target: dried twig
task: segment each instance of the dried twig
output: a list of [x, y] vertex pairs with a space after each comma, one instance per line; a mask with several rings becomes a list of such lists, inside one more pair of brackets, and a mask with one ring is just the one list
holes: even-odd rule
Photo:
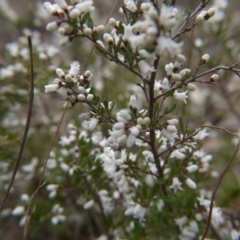
[[202, 240], [204, 240], [206, 236], [211, 225], [212, 210], [213, 210], [214, 201], [216, 193], [223, 179], [223, 178], [228, 170], [230, 166], [235, 158], [240, 148], [240, 136], [239, 136], [236, 134], [229, 131], [228, 130], [218, 126], [211, 126], [203, 125], [202, 128], [211, 128], [221, 130], [229, 134], [234, 136], [238, 139], [238, 143], [236, 148], [233, 154], [229, 160], [225, 168], [221, 174], [220, 175], [214, 190], [211, 198], [211, 202], [210, 206], [209, 213], [207, 221], [207, 226], [203, 235], [201, 239]]
[[21, 142], [21, 144], [17, 159], [12, 175], [10, 182], [8, 186], [7, 191], [5, 195], [2, 203], [0, 209], [0, 213], [2, 211], [8, 197], [10, 191], [14, 182], [15, 178], [17, 172], [21, 161], [22, 155], [27, 137], [30, 125], [32, 113], [33, 104], [34, 96], [34, 70], [33, 63], [32, 44], [31, 35], [29, 35], [28, 38], [28, 44], [30, 52], [30, 65], [31, 77], [29, 101], [27, 116], [24, 132]]

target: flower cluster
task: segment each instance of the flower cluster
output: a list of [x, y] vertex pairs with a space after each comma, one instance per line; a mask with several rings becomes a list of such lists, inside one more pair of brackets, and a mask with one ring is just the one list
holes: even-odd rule
[[[34, 121], [36, 128], [31, 129], [31, 140], [28, 156], [32, 151], [37, 136], [46, 132], [46, 142], [55, 131], [60, 135], [58, 143], [51, 145], [48, 159], [42, 158], [42, 152], [22, 164], [16, 177], [18, 181], [33, 182], [33, 189], [39, 179], [38, 196], [30, 202], [30, 195], [23, 194], [21, 198], [22, 203], [5, 209], [0, 217], [21, 216], [19, 224], [27, 229], [34, 222], [45, 223], [50, 222], [53, 228], [60, 223], [64, 231], [66, 223], [72, 228], [77, 229], [76, 234], [79, 238], [106, 239], [158, 239], [160, 231], [162, 239], [173, 239], [190, 240], [216, 237], [221, 240], [226, 237], [236, 240], [239, 236], [238, 223], [229, 221], [224, 214], [224, 210], [217, 206], [216, 189], [211, 187], [213, 182], [221, 183], [224, 174], [215, 165], [214, 148], [208, 143], [219, 137], [215, 130], [229, 131], [224, 128], [214, 126], [214, 122], [222, 122], [222, 115], [209, 114], [213, 107], [213, 103], [219, 107], [219, 99], [212, 91], [218, 84], [224, 96], [229, 94], [222, 80], [226, 78], [225, 71], [231, 72], [239, 77], [240, 71], [237, 64], [226, 66], [221, 65], [213, 67], [217, 61], [211, 49], [201, 49], [211, 43], [199, 30], [206, 31], [212, 30], [212, 34], [205, 34], [210, 40], [213, 34], [221, 35], [222, 28], [217, 23], [222, 22], [219, 12], [223, 14], [228, 1], [214, 1], [214, 5], [208, 8], [208, 0], [199, 1], [199, 7], [182, 13], [181, 7], [175, 6], [174, 1], [148, 1], [124, 0], [119, 10], [123, 20], [118, 20], [111, 16], [106, 25], [98, 22], [93, 0], [55, 0], [55, 3], [45, 2], [43, 6], [47, 14], [54, 19], [47, 23], [46, 30], [50, 32], [57, 30], [60, 37], [60, 45], [64, 47], [75, 39], [83, 39], [94, 44], [94, 51], [102, 60], [90, 59], [82, 66], [83, 60], [73, 61], [68, 70], [65, 56], [53, 61], [57, 53], [63, 53], [57, 48], [48, 44], [41, 44], [40, 35], [36, 32], [32, 32], [33, 48], [38, 60], [44, 60], [39, 78], [45, 81], [45, 105], [49, 106], [54, 104], [51, 92], [58, 92], [64, 102], [64, 113], [70, 121], [67, 125], [61, 117], [62, 128], [55, 126], [55, 121], [60, 119], [58, 115], [51, 116], [48, 108], [44, 110], [48, 116], [43, 120], [47, 129]], [[26, 74], [26, 64], [30, 59], [25, 37], [16, 41], [5, 46], [11, 58], [22, 59], [23, 65], [19, 62], [1, 68], [0, 79], [11, 78], [19, 73]], [[0, 184], [4, 189], [11, 175], [7, 173], [11, 165], [0, 160]], [[237, 111], [229, 98], [229, 109], [239, 118]], [[108, 79], [100, 79], [104, 71], [111, 72]], [[116, 64], [115, 70], [108, 65], [104, 65], [105, 60]], [[15, 124], [9, 119], [4, 128], [9, 128]], [[94, 87], [99, 80], [103, 84], [101, 88]], [[53, 70], [56, 74], [56, 79], [50, 75]], [[37, 105], [42, 102], [38, 94]], [[52, 79], [50, 83], [46, 85], [46, 79]], [[219, 147], [220, 143], [216, 141], [214, 147]], [[41, 17], [37, 16], [37, 22], [41, 22]], [[7, 140], [0, 133], [0, 139]], [[194, 29], [194, 34], [186, 34]], [[61, 231], [56, 227], [56, 235]], [[203, 24], [209, 21], [208, 28]], [[30, 32], [25, 29], [25, 36]], [[236, 156], [235, 151], [230, 161]], [[25, 185], [18, 189], [25, 189]], [[13, 191], [19, 188], [14, 186]]]

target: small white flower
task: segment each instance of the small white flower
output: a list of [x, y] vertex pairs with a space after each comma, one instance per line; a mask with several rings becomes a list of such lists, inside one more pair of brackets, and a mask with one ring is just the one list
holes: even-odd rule
[[91, 131], [97, 126], [98, 122], [99, 122], [97, 118], [92, 118], [88, 121], [86, 121], [87, 123], [87, 128]]
[[147, 79], [150, 78], [151, 74], [151, 73], [156, 71], [153, 66], [152, 68], [146, 61], [142, 60], [138, 62], [139, 67], [140, 71], [143, 76], [143, 78]]
[[175, 223], [180, 227], [178, 228], [182, 228], [188, 221], [188, 220], [187, 216], [184, 216], [177, 219], [174, 219]]
[[68, 6], [66, 2], [64, 1], [66, 0], [55, 0], [55, 1], [59, 6], [60, 8], [64, 10], [67, 9]]
[[179, 119], [169, 119], [171, 120], [167, 120], [167, 123], [170, 125], [177, 125], [179, 121], [177, 120]]
[[80, 66], [79, 62], [76, 61], [72, 63], [71, 66], [70, 71], [69, 69], [69, 74], [71, 74], [73, 78], [74, 83], [75, 82], [77, 81], [77, 77], [79, 73], [80, 67]]
[[179, 190], [183, 190], [181, 186], [182, 184], [177, 177], [174, 177], [173, 179], [173, 183], [169, 188], [173, 189], [174, 193], [175, 193]]
[[203, 129], [197, 133], [193, 138], [196, 142], [198, 140], [202, 141], [204, 139], [208, 136], [209, 136], [209, 134], [206, 129]]
[[173, 95], [174, 98], [180, 100], [181, 100], [186, 104], [187, 103], [186, 99], [188, 98], [188, 94], [187, 96], [188, 91], [186, 90], [185, 92], [179, 93], [176, 89]]
[[56, 74], [57, 74], [59, 78], [61, 78], [65, 77], [65, 74], [63, 70], [59, 68], [56, 69]]
[[180, 160], [182, 160], [186, 158], [186, 155], [178, 150], [179, 149], [177, 149], [173, 151], [170, 156], [172, 158], [176, 158]]
[[135, 13], [137, 11], [137, 7], [133, 0], [124, 0], [124, 4], [125, 6], [130, 12]]
[[168, 57], [174, 58], [177, 54], [181, 52], [181, 48], [183, 44], [184, 43], [178, 43], [174, 41], [170, 38], [164, 37], [165, 36], [160, 36], [157, 40], [157, 44], [156, 51], [158, 54], [159, 55], [167, 58]]
[[133, 217], [138, 219], [140, 220], [144, 220], [144, 217], [146, 212], [146, 208], [142, 207], [140, 204], [136, 204], [133, 210]]
[[170, 64], [166, 64], [165, 67], [165, 71], [167, 72], [167, 76], [172, 76], [173, 75], [173, 71], [174, 67], [173, 63], [168, 63]]
[[56, 91], [60, 88], [59, 84], [51, 84], [43, 86], [45, 87], [45, 92], [47, 93], [48, 92], [52, 92]]
[[138, 109], [138, 104], [137, 99], [135, 95], [131, 95], [130, 100], [130, 101], [129, 105], [136, 109]]
[[126, 143], [127, 147], [131, 148], [133, 146], [135, 142], [136, 137], [134, 135], [130, 134], [127, 138]]
[[177, 19], [176, 21], [176, 16], [178, 12], [179, 11], [175, 8], [166, 6], [167, 5], [162, 5], [161, 11], [160, 13], [159, 22], [161, 26], [167, 30], [169, 30], [176, 25]]
[[81, 2], [75, 5], [75, 6], [80, 12], [81, 13], [85, 13], [89, 12], [95, 8], [91, 5], [93, 5], [93, 1], [92, 0], [88, 0], [88, 1]]
[[164, 127], [161, 131], [161, 134], [171, 142], [173, 142], [176, 140], [174, 139], [178, 137], [177, 132], [170, 132], [166, 129]]

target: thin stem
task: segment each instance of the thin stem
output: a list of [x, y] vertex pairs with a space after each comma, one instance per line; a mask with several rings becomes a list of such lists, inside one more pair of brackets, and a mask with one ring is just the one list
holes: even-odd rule
[[50, 154], [56, 141], [59, 130], [66, 112], [67, 111], [69, 102], [68, 103], [65, 109], [63, 114], [62, 115], [60, 122], [59, 122], [57, 130], [55, 134], [52, 142], [46, 159], [44, 164], [43, 169], [41, 173], [37, 189], [35, 191], [31, 197], [28, 205], [27, 212], [27, 216], [29, 216], [29, 219], [27, 218], [24, 229], [24, 240], [27, 240], [27, 236], [30, 223], [31, 211], [31, 206], [33, 201], [37, 196], [39, 191], [45, 184], [45, 182], [43, 182], [44, 175], [47, 165], [48, 161], [50, 157]]
[[209, 212], [207, 223], [207, 226], [203, 235], [201, 239], [202, 240], [204, 240], [207, 234], [211, 224], [211, 220], [213, 207], [214, 203], [215, 196], [218, 189], [226, 173], [230, 167], [238, 152], [240, 148], [240, 136], [239, 136], [236, 134], [229, 131], [228, 130], [221, 127], [215, 126], [209, 126], [205, 125], [201, 127], [205, 127], [210, 128], [221, 130], [236, 137], [238, 139], [238, 143], [236, 148], [233, 154], [229, 160], [225, 168], [221, 174], [220, 175], [217, 183], [214, 190], [211, 198], [211, 202]]
[[15, 177], [21, 161], [22, 155], [27, 137], [30, 125], [32, 113], [33, 104], [34, 96], [34, 70], [33, 61], [32, 44], [31, 35], [29, 35], [28, 38], [28, 44], [30, 52], [30, 58], [31, 78], [31, 82], [29, 98], [29, 103], [28, 107], [27, 118], [26, 122], [23, 136], [21, 142], [20, 148], [17, 159], [12, 176], [2, 203], [0, 209], [0, 214], [2, 211], [9, 194], [15, 179]]

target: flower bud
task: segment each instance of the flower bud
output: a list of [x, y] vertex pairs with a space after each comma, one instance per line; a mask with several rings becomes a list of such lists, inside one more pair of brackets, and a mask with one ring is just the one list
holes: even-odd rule
[[65, 74], [62, 69], [58, 68], [56, 69], [56, 73], [60, 78], [64, 78], [65, 76]]
[[188, 186], [188, 187], [192, 189], [196, 189], [197, 185], [196, 187], [196, 183], [189, 178], [187, 178], [185, 182]]
[[59, 41], [59, 45], [62, 46], [66, 46], [69, 42], [70, 44], [70, 40], [68, 36], [67, 36], [63, 38]]
[[92, 101], [94, 97], [93, 94], [88, 94], [87, 97], [87, 101], [91, 102]]
[[87, 27], [85, 29], [84, 27], [83, 33], [88, 36], [89, 35], [93, 34], [92, 33], [92, 29]]
[[84, 101], [85, 99], [85, 95], [81, 94], [79, 94], [77, 98], [78, 98], [79, 101]]
[[187, 85], [187, 89], [190, 91], [195, 91], [196, 89], [196, 88], [195, 84], [189, 83]]
[[98, 25], [95, 29], [95, 30], [98, 34], [102, 34], [104, 32], [105, 28], [105, 26], [103, 25]]
[[46, 29], [48, 31], [55, 31], [58, 27], [58, 25], [56, 21], [52, 22], [51, 22], [47, 24]]
[[197, 15], [195, 20], [196, 20], [197, 23], [199, 23], [204, 21], [204, 17], [200, 14], [198, 15]]
[[186, 170], [190, 173], [195, 172], [198, 168], [198, 166], [196, 165], [191, 165], [187, 167]]
[[210, 81], [213, 82], [217, 81], [219, 79], [219, 75], [218, 74], [214, 74], [210, 77]]
[[71, 19], [75, 19], [79, 17], [81, 13], [80, 12], [78, 9], [75, 8], [71, 10], [69, 14], [69, 15]]
[[209, 17], [213, 17], [211, 16], [215, 15], [216, 9], [214, 8], [210, 8], [207, 12], [207, 15], [208, 13]]
[[204, 54], [201, 58], [202, 63], [204, 63], [208, 62], [208, 61], [210, 57], [210, 55], [208, 54]]

